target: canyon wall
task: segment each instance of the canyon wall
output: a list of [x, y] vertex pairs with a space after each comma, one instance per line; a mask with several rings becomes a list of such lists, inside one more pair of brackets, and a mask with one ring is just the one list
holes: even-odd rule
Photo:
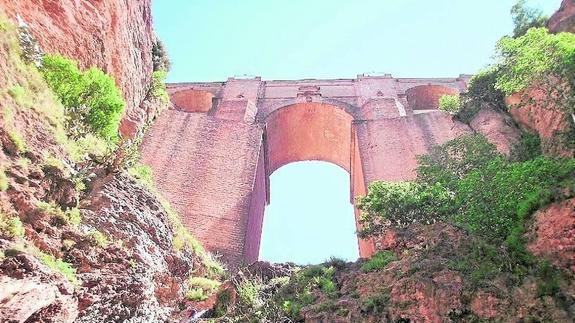
[[547, 24], [547, 26], [551, 32], [575, 32], [575, 1], [571, 0], [563, 0], [562, 4], [558, 11], [553, 14], [550, 18]]
[[135, 131], [126, 124], [134, 123], [138, 126], [143, 123], [140, 107], [147, 94], [153, 70], [152, 49], [154, 39], [151, 10], [151, 0], [126, 1], [106, 0], [100, 1], [66, 0], [57, 1], [51, 0], [0, 0], [0, 6], [15, 23], [19, 18], [28, 25], [33, 35], [38, 41], [43, 51], [50, 53], [57, 53], [76, 59], [83, 69], [96, 66], [114, 77], [126, 100], [126, 115], [122, 129], [124, 133]]

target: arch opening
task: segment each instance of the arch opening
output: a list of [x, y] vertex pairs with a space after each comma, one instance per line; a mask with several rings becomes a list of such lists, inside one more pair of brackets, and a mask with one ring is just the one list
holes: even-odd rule
[[359, 256], [359, 251], [354, 214], [354, 208], [348, 199], [350, 181], [349, 173], [339, 166], [329, 162], [313, 161], [292, 162], [276, 170], [270, 178], [271, 186], [270, 190], [272, 203], [266, 207], [262, 233], [262, 237], [259, 260], [274, 262], [292, 262], [300, 264], [315, 264], [323, 262], [333, 256], [348, 261], [355, 261]]
[[[363, 257], [368, 256], [373, 253], [373, 241], [359, 239], [355, 234], [360, 225], [358, 221], [359, 211], [352, 205], [354, 194], [362, 194], [365, 190], [364, 178], [356, 140], [357, 135], [353, 127], [353, 117], [343, 109], [337, 106], [321, 103], [310, 102], [293, 104], [280, 108], [269, 114], [265, 120], [264, 143], [258, 162], [258, 168], [250, 204], [250, 212], [245, 241], [244, 254], [245, 259], [249, 262], [264, 258], [260, 257], [263, 224], [267, 216], [266, 205], [273, 205], [277, 194], [273, 193], [274, 185], [270, 186], [270, 177], [279, 169], [288, 164], [300, 162], [325, 162], [339, 170], [348, 179], [343, 186], [336, 184], [347, 191], [346, 198], [340, 200], [346, 206], [341, 206], [342, 210], [352, 207], [343, 223], [349, 222], [353, 223], [351, 234], [353, 240], [346, 245], [357, 251]], [[306, 180], [295, 172], [292, 176], [295, 179]], [[293, 199], [289, 205], [297, 205], [297, 199]], [[301, 188], [313, 186], [312, 184], [301, 184]], [[319, 253], [324, 256], [323, 260], [330, 255]], [[311, 226], [315, 229], [322, 230], [316, 226]], [[329, 215], [329, 211], [320, 213]], [[320, 252], [325, 251], [320, 248]]]
[[170, 97], [171, 101], [177, 109], [182, 111], [189, 112], [208, 112], [212, 107], [214, 103], [214, 95], [210, 92], [202, 90], [189, 89], [185, 90], [181, 90], [171, 94]]
[[311, 160], [331, 162], [341, 167], [349, 172], [351, 156], [351, 128], [353, 117], [343, 110], [335, 106], [327, 104], [309, 102], [311, 103], [299, 103], [284, 107], [275, 111], [266, 118], [266, 134], [268, 175], [272, 173], [277, 169], [292, 162]]
[[454, 95], [460, 92], [456, 89], [440, 85], [419, 85], [421, 86], [416, 86], [407, 90], [406, 93], [408, 103], [412, 110], [437, 110], [439, 107], [439, 102], [440, 98], [444, 95]]

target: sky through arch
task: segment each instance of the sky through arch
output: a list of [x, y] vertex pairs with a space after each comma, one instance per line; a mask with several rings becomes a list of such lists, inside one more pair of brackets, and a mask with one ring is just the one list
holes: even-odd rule
[[270, 177], [270, 186], [271, 204], [266, 208], [260, 253], [260, 259], [275, 262], [282, 262], [291, 261], [299, 264], [320, 263], [332, 256], [352, 261], [359, 257], [353, 209], [349, 197], [349, 173], [337, 165], [325, 162], [313, 161], [305, 161], [287, 164], [275, 171]]

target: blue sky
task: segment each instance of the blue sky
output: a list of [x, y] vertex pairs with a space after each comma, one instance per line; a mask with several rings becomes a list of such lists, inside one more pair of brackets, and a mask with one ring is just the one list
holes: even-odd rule
[[[173, 64], [168, 80], [172, 82], [195, 81], [223, 81], [232, 76], [247, 74], [272, 79], [333, 78], [354, 78], [358, 74], [375, 72], [390, 73], [397, 77], [431, 77], [456, 76], [462, 73], [473, 73], [490, 62], [496, 41], [505, 34], [511, 33], [513, 27], [509, 11], [515, 0], [485, 0], [481, 1], [461, 0], [359, 0], [355, 1], [307, 0], [258, 1], [254, 0], [155, 0], [153, 10], [156, 31], [166, 44]], [[334, 254], [350, 260], [357, 257], [352, 208], [349, 202], [349, 175], [337, 166], [316, 162], [303, 162], [286, 165], [271, 175], [271, 204], [266, 211], [261, 258], [272, 261], [292, 261], [300, 263], [317, 263]], [[561, 0], [532, 0], [527, 2], [549, 14], [559, 8]]]

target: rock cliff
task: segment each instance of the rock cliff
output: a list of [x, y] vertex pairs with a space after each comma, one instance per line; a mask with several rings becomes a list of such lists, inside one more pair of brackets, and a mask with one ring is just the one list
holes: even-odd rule
[[10, 0], [1, 0], [0, 6], [13, 21], [20, 21], [28, 25], [33, 35], [37, 39], [42, 50], [48, 53], [57, 53], [76, 59], [84, 69], [94, 65], [114, 76], [124, 95], [127, 105], [123, 133], [133, 135], [134, 127], [140, 127], [145, 121], [146, 106], [142, 106], [147, 94], [153, 71], [152, 50], [154, 39], [151, 10], [151, 0], [125, 1], [106, 0], [102, 1], [67, 0], [60, 1], [46, 0], [14, 1]]

